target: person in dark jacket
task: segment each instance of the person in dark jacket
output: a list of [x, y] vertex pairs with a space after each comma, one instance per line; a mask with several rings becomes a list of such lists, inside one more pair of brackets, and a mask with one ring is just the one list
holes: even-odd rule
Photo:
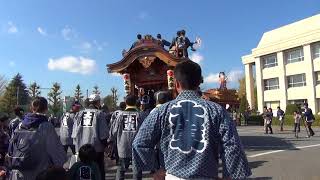
[[312, 128], [312, 124], [315, 119], [315, 118], [312, 111], [308, 106], [308, 103], [304, 103], [304, 110], [303, 114], [305, 119], [305, 124], [308, 128], [310, 134], [308, 134], [308, 137], [313, 136], [314, 136], [315, 133], [314, 132]]
[[157, 39], [159, 43], [159, 45], [163, 47], [164, 49], [164, 45], [165, 46], [169, 47], [171, 44], [171, 43], [164, 39], [162, 39], [161, 34], [157, 34]]
[[[37, 97], [31, 102], [31, 107], [32, 113], [27, 113], [22, 121], [15, 130], [12, 138], [9, 145], [12, 149], [9, 148], [8, 156], [8, 160], [12, 163], [15, 158], [13, 153], [21, 150], [17, 149], [17, 144], [15, 143], [16, 135], [21, 134], [26, 131], [37, 133], [38, 134], [33, 137], [37, 139], [35, 145], [38, 146], [31, 149], [36, 151], [30, 154], [33, 162], [28, 162], [25, 159], [25, 163], [32, 163], [32, 165], [28, 166], [28, 170], [20, 167], [13, 166], [10, 175], [9, 180], [17, 180], [24, 179], [28, 180], [35, 179], [38, 174], [43, 171], [52, 166], [57, 166], [62, 167], [67, 159], [67, 155], [52, 124], [48, 122], [46, 114], [48, 110], [48, 103], [46, 99], [42, 97]], [[20, 136], [21, 139], [17, 140], [21, 142], [27, 142], [23, 139], [24, 137]]]
[[284, 119], [285, 113], [284, 112], [280, 107], [279, 105], [277, 108], [277, 117], [280, 122], [280, 131], [283, 131]]
[[79, 155], [80, 161], [74, 164], [68, 172], [70, 180], [96, 180], [102, 180], [101, 178], [101, 174], [98, 166], [95, 161], [96, 157], [96, 152], [93, 146], [89, 144], [87, 144], [80, 147], [79, 151]]
[[151, 171], [155, 164], [154, 156], [155, 146], [160, 142], [160, 150], [163, 155], [160, 159], [161, 168], [154, 175], [155, 178], [164, 177], [161, 175], [166, 174], [166, 179], [218, 179], [219, 155], [220, 155], [222, 162], [224, 178], [237, 179], [245, 179], [252, 174], [241, 142], [234, 124], [224, 108], [213, 102], [202, 99], [197, 90], [202, 81], [201, 67], [196, 63], [192, 61], [184, 61], [176, 65], [174, 72], [176, 81], [175, 82], [176, 89], [179, 94], [176, 99], [162, 105], [145, 119], [138, 132], [133, 143], [133, 166], [136, 170]]

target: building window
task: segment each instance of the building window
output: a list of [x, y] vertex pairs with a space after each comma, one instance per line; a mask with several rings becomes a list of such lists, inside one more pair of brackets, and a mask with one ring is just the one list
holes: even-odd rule
[[285, 54], [287, 64], [291, 63], [300, 62], [298, 61], [303, 61], [304, 59], [303, 49], [301, 48], [296, 48], [298, 49], [288, 50]]
[[312, 47], [312, 53], [313, 59], [319, 58], [320, 56], [320, 41], [319, 43], [313, 44]]
[[301, 108], [302, 110], [303, 108], [304, 103], [307, 103], [307, 99], [296, 99], [294, 100], [289, 100], [288, 103], [290, 104], [294, 104]]
[[306, 79], [305, 74], [298, 74], [296, 75], [289, 76], [287, 77], [288, 83], [288, 88], [297, 87], [306, 86]]
[[278, 78], [271, 78], [273, 79], [268, 79], [264, 80], [264, 90], [270, 90], [279, 89], [279, 82]]
[[270, 55], [263, 57], [262, 56], [263, 64], [263, 68], [268, 68], [273, 67], [278, 65], [277, 58], [276, 54], [272, 54], [274, 55]]
[[267, 101], [266, 100], [265, 105], [267, 108], [271, 108], [273, 110], [272, 113], [273, 111], [273, 116], [276, 116], [277, 114], [277, 107], [281, 106], [280, 105], [280, 101]]
[[318, 71], [316, 72], [315, 73], [316, 84], [320, 84], [320, 71]]

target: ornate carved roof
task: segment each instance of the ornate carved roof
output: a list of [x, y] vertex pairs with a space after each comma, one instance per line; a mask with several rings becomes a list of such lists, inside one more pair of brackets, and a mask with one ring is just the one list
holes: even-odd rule
[[176, 64], [182, 61], [187, 60], [186, 58], [180, 58], [176, 57], [171, 54], [158, 43], [160, 42], [150, 36], [145, 36], [147, 37], [140, 42], [132, 49], [124, 55], [123, 59], [117, 62], [112, 64], [108, 64], [107, 67], [109, 73], [124, 73], [127, 67], [128, 67], [136, 60], [143, 58], [152, 57], [156, 57], [158, 58], [170, 66], [176, 66]]

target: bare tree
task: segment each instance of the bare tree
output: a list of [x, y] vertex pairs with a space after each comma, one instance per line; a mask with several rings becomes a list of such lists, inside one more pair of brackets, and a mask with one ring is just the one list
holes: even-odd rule
[[1, 96], [4, 92], [7, 84], [7, 81], [3, 75], [0, 75], [0, 94]]

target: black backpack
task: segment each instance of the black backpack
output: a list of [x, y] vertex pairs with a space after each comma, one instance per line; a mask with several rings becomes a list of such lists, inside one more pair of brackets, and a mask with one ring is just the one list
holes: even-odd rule
[[33, 166], [39, 164], [39, 158], [37, 158], [37, 157], [39, 153], [43, 153], [44, 149], [42, 148], [43, 138], [38, 131], [39, 127], [42, 123], [41, 123], [36, 127], [31, 128], [27, 128], [22, 125], [22, 123], [20, 123], [17, 128], [16, 128], [10, 141], [8, 151], [8, 159], [9, 167], [12, 169], [22, 170], [26, 170], [33, 169]]

